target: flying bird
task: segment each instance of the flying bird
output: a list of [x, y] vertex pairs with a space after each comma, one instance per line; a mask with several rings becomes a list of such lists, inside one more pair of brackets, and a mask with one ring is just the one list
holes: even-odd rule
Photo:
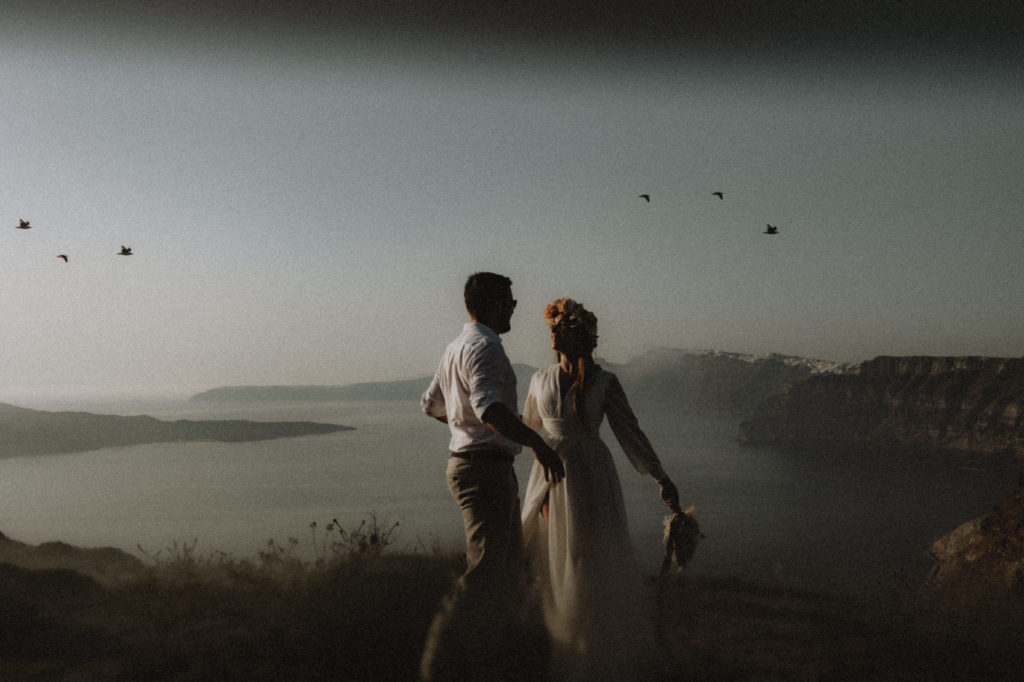
[[59, 254], [57, 257], [60, 259], [64, 260], [64, 262], [68, 262], [68, 256], [65, 254]]
[[713, 196], [717, 196], [721, 201], [724, 197], [723, 196], [723, 192], [719, 191], [716, 191], [712, 193]]
[[766, 231], [765, 229], [764, 234], [775, 235], [773, 234], [778, 234], [778, 227], [767, 224]]
[[650, 202], [650, 195], [648, 194], [642, 194], [638, 195], [639, 198], [643, 198], [645, 201]]
[[122, 244], [120, 252], [116, 255], [128, 256], [133, 255], [131, 247], [127, 247], [123, 245]]
[[23, 219], [20, 219], [17, 228], [20, 229], [30, 229], [31, 227], [30, 222]]

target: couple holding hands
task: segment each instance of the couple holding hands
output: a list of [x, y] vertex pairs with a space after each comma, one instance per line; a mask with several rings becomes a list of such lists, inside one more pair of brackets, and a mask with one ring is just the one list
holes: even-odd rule
[[[597, 343], [597, 318], [569, 297], [555, 300], [544, 312], [558, 362], [533, 374], [521, 419], [517, 413], [518, 399], [515, 374], [498, 336], [508, 331], [516, 303], [507, 276], [486, 272], [470, 275], [463, 293], [470, 321], [445, 351], [435, 377], [420, 400], [424, 413], [448, 424], [451, 434], [447, 472], [449, 490], [462, 511], [467, 545], [467, 569], [441, 607], [431, 627], [420, 669], [422, 679], [498, 679], [511, 676], [518, 663], [509, 657], [526, 612], [539, 609], [551, 643], [551, 676], [584, 679], [640, 679], [654, 654], [651, 626], [644, 614], [641, 576], [633, 557], [621, 487], [611, 452], [597, 433], [605, 418], [634, 469], [657, 480], [661, 499], [674, 512], [680, 512], [679, 493], [641, 429], [617, 378], [596, 364], [592, 355]], [[531, 449], [536, 457], [522, 504], [512, 463], [522, 445]]]

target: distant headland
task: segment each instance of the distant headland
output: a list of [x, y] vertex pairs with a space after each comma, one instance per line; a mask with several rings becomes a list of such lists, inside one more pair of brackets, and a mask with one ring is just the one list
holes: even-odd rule
[[193, 421], [189, 420], [163, 421], [147, 416], [102, 415], [83, 412], [49, 412], [24, 408], [0, 402], [0, 457], [72, 453], [106, 448], [164, 442], [189, 441], [220, 441], [231, 442], [254, 441], [338, 432], [353, 429], [348, 426], [310, 422], [263, 422], [236, 420], [218, 421]]
[[[818, 373], [844, 370], [847, 366], [841, 363], [774, 354], [761, 356], [710, 350], [697, 351], [662, 348], [650, 351], [621, 365], [598, 359], [602, 367], [617, 374], [632, 401], [652, 409], [682, 411], [687, 413], [741, 415], [746, 414], [762, 401], [784, 390], [787, 386]], [[341, 385], [246, 385], [219, 387], [191, 396], [194, 401], [238, 403], [304, 401], [416, 401], [429, 384], [432, 376], [425, 375], [414, 379]], [[524, 398], [535, 367], [514, 362], [520, 400]]]
[[[341, 385], [245, 385], [218, 387], [193, 395], [190, 400], [202, 402], [246, 403], [281, 402], [377, 401], [398, 401], [417, 400], [430, 383], [432, 376], [424, 376], [416, 378], [393, 381], [357, 383]], [[523, 394], [535, 368], [522, 364], [515, 364], [514, 369]]]
[[204, 402], [246, 403], [287, 402], [374, 401], [395, 401], [416, 399], [431, 380], [427, 377], [400, 381], [341, 385], [246, 385], [218, 387], [197, 394], [191, 397], [191, 401]]

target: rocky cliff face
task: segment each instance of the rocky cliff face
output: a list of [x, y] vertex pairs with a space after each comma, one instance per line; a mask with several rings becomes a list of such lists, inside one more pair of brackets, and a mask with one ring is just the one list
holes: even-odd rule
[[1024, 474], [1016, 492], [1001, 502], [986, 516], [965, 523], [932, 544], [931, 553], [936, 562], [919, 595], [922, 605], [945, 618], [953, 617], [968, 622], [972, 628], [1000, 625], [1014, 628], [1018, 642], [1024, 622]]
[[1010, 452], [1024, 455], [1024, 359], [965, 357], [879, 357], [841, 373], [813, 376], [761, 404], [740, 427], [740, 442], [798, 448], [839, 447], [876, 447], [929, 448], [971, 452]]

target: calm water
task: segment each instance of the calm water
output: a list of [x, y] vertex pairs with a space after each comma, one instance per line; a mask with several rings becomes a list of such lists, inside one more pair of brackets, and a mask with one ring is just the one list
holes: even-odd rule
[[[444, 485], [447, 428], [421, 415], [415, 403], [336, 402], [217, 407], [194, 403], [77, 406], [97, 413], [148, 414], [165, 419], [315, 420], [354, 425], [358, 430], [327, 435], [253, 443], [175, 443], [111, 449], [73, 455], [0, 459], [0, 532], [31, 544], [57, 539], [83, 546], [115, 546], [136, 553], [138, 545], [150, 553], [197, 538], [197, 550], [253, 557], [269, 540], [299, 539], [299, 551], [311, 557], [309, 524], [337, 519], [349, 527], [372, 514], [401, 524], [395, 542], [400, 548], [440, 542], [456, 548], [462, 544], [460, 516]], [[705, 537], [691, 570], [777, 578], [818, 588], [838, 590], [888, 590], [893, 569], [919, 578], [931, 564], [927, 552], [932, 541], [965, 521], [985, 513], [1012, 491], [1024, 460], [1004, 457], [838, 457], [824, 452], [812, 457], [739, 446], [734, 440], [737, 420], [654, 416], [641, 413], [641, 421], [686, 501], [694, 500]], [[616, 449], [638, 559], [650, 574], [659, 567], [661, 522], [666, 513], [651, 479], [637, 475]], [[516, 465], [524, 488], [531, 459], [524, 455]], [[38, 406], [44, 409], [65, 409], [70, 406]]]

